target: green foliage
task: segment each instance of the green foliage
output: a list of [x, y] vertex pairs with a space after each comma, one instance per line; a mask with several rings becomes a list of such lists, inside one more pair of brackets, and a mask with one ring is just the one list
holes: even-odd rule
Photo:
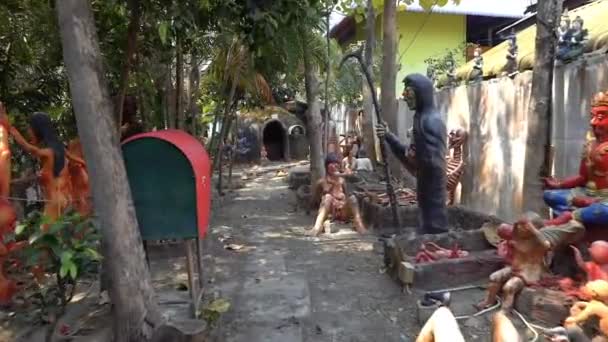
[[[354, 16], [355, 20], [358, 22], [365, 20], [365, 15], [367, 3], [368, 0], [339, 0], [336, 9], [340, 12]], [[431, 10], [435, 6], [441, 7], [447, 5], [450, 1], [455, 4], [459, 4], [461, 0], [420, 0], [419, 3], [422, 8], [427, 11]], [[375, 13], [381, 13], [383, 10], [385, 0], [371, 0]], [[397, 2], [397, 6], [399, 10], [405, 10], [407, 6], [412, 4], [415, 0], [391, 0]]]
[[[42, 283], [36, 282], [28, 289], [26, 297], [37, 305], [41, 315], [47, 315], [53, 312], [62, 312], [74, 293], [78, 280], [97, 271], [101, 256], [98, 252], [100, 237], [90, 220], [82, 217], [74, 212], [69, 212], [62, 216], [52, 223], [38, 212], [33, 212], [20, 224], [16, 228], [15, 232], [17, 241], [28, 241], [27, 245], [19, 252], [27, 270], [37, 267], [42, 269], [44, 273], [52, 275], [47, 281]], [[46, 226], [46, 231], [42, 229]]]

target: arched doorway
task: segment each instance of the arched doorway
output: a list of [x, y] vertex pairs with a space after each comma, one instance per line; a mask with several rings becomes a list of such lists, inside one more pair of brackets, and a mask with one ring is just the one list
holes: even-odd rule
[[287, 137], [285, 129], [282, 123], [278, 120], [271, 120], [265, 124], [263, 129], [262, 136], [262, 141], [267, 153], [267, 158], [271, 161], [275, 161], [284, 160], [286, 156], [286, 149]]

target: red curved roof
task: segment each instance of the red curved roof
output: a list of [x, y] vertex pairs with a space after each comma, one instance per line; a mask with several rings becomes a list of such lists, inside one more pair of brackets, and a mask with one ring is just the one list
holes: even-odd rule
[[147, 138], [153, 138], [162, 140], [172, 144], [184, 154], [192, 166], [194, 175], [196, 180], [197, 208], [197, 218], [199, 238], [205, 237], [209, 221], [210, 204], [211, 196], [211, 164], [208, 154], [200, 142], [194, 137], [184, 131], [173, 129], [137, 134], [127, 139], [122, 142], [123, 145], [132, 141]]

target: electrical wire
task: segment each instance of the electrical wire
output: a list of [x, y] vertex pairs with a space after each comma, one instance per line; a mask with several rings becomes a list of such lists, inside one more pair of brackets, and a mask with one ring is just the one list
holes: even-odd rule
[[411, 47], [414, 43], [424, 27], [427, 23], [430, 18], [431, 14], [433, 14], [433, 7], [436, 6], [439, 0], [435, 0], [435, 1], [428, 12], [421, 25], [415, 33], [413, 37], [413, 38], [409, 44], [405, 49], [401, 55], [403, 57]]

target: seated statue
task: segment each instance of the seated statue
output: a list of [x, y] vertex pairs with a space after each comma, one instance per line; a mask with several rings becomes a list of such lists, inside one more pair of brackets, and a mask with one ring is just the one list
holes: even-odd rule
[[572, 220], [580, 221], [586, 226], [601, 226], [608, 225], [608, 178], [606, 174], [608, 170], [608, 119], [608, 92], [604, 93], [601, 92], [594, 97], [592, 104], [590, 125], [594, 136], [586, 143], [580, 164], [579, 172], [577, 175], [560, 180], [551, 177], [544, 180], [545, 184], [544, 201], [553, 211], [556, 217], [546, 224], [562, 224]]
[[328, 218], [344, 222], [352, 219], [356, 231], [361, 234], [366, 232], [360, 213], [356, 196], [347, 194], [345, 185], [344, 174], [339, 172], [340, 162], [339, 158], [334, 152], [327, 155], [325, 162], [326, 176], [317, 182], [312, 192], [312, 206], [319, 208], [318, 214], [310, 235], [317, 236], [325, 231], [325, 222]]
[[545, 222], [536, 214], [532, 213], [527, 213], [513, 225], [504, 224], [500, 226], [498, 232], [499, 236], [507, 241], [508, 249], [505, 254], [509, 265], [495, 272], [490, 275], [490, 282], [485, 300], [478, 305], [479, 309], [495, 305], [497, 296], [501, 291], [503, 295], [502, 309], [507, 311], [512, 308], [516, 295], [522, 290], [524, 286], [538, 284], [549, 274], [546, 258], [548, 252], [578, 240], [584, 232], [582, 225], [570, 224], [562, 226], [543, 227]]

